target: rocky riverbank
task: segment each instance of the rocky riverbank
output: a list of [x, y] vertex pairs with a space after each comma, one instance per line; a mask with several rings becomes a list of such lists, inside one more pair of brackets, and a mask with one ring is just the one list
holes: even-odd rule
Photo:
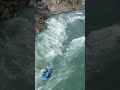
[[43, 29], [44, 27], [44, 23], [46, 22], [44, 22], [47, 18], [48, 17], [51, 15], [56, 14], [60, 14], [61, 13], [75, 11], [80, 10], [80, 8], [82, 4], [82, 0], [73, 0], [75, 1], [71, 0], [37, 0], [36, 5], [37, 10], [36, 8], [37, 13], [36, 11], [35, 22], [35, 30], [36, 34], [40, 33]]
[[80, 10], [80, 5], [82, 2], [82, 0], [42, 0], [43, 4], [44, 2], [48, 7], [48, 8], [52, 13], [53, 14], [57, 14], [65, 12], [68, 12], [76, 10]]
[[39, 33], [43, 30], [45, 21], [46, 20], [49, 15], [50, 17], [50, 13], [51, 14], [49, 9], [48, 8], [46, 4], [40, 1], [37, 1], [36, 3], [36, 7], [35, 20], [35, 31], [37, 35]]

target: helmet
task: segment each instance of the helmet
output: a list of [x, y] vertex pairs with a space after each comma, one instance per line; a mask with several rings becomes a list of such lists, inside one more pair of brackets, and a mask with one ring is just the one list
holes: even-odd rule
[[42, 73], [46, 71], [45, 69], [42, 69], [41, 72]]

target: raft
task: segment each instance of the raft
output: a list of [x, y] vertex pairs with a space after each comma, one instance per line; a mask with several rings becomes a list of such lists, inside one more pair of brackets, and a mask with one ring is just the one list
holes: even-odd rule
[[49, 69], [43, 73], [45, 74], [43, 75], [42, 75], [41, 79], [45, 81], [49, 79], [51, 75], [51, 70]]

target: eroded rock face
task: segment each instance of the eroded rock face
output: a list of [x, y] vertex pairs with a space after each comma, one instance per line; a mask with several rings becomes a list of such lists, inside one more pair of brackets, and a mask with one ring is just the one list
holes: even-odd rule
[[45, 21], [47, 19], [44, 17], [45, 16], [41, 14], [40, 16], [39, 14], [35, 16], [35, 30], [36, 34], [38, 34], [43, 30]]
[[43, 0], [41, 1], [47, 5], [49, 10], [54, 14], [59, 14], [60, 13], [73, 11], [78, 10], [80, 10], [80, 7], [82, 3], [82, 0]]
[[35, 31], [37, 35], [39, 33], [43, 30], [45, 21], [47, 18], [48, 17], [53, 14], [60, 14], [60, 13], [73, 11], [80, 10], [80, 8], [82, 4], [82, 0], [35, 0], [37, 1], [36, 4], [36, 8], [35, 23]]
[[29, 4], [30, 0], [0, 0], [0, 21], [2, 21], [10, 18], [15, 16], [15, 14], [17, 7], [23, 6]]
[[119, 87], [120, 75], [120, 69], [119, 71], [120, 65], [120, 25], [114, 25], [100, 30], [91, 32], [86, 39], [86, 72], [86, 90], [119, 90], [120, 86]]
[[35, 33], [38, 34], [42, 31], [44, 27], [45, 21], [47, 18], [47, 17], [51, 15], [51, 14], [50, 10], [49, 10], [47, 5], [40, 0], [38, 0], [36, 3], [36, 8], [35, 21]]

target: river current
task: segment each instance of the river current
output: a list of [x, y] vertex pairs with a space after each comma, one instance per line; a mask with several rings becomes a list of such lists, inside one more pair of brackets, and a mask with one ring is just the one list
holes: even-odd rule
[[[35, 38], [35, 90], [85, 90], [84, 84], [85, 84], [85, 43], [85, 17], [83, 12], [81, 11], [76, 11], [74, 12], [68, 13], [64, 13], [57, 15], [52, 16], [47, 19], [45, 23], [46, 23], [46, 29], [44, 29], [42, 33], [38, 34]], [[41, 70], [49, 66], [52, 70], [52, 77], [47, 81], [42, 81], [41, 78]]]

